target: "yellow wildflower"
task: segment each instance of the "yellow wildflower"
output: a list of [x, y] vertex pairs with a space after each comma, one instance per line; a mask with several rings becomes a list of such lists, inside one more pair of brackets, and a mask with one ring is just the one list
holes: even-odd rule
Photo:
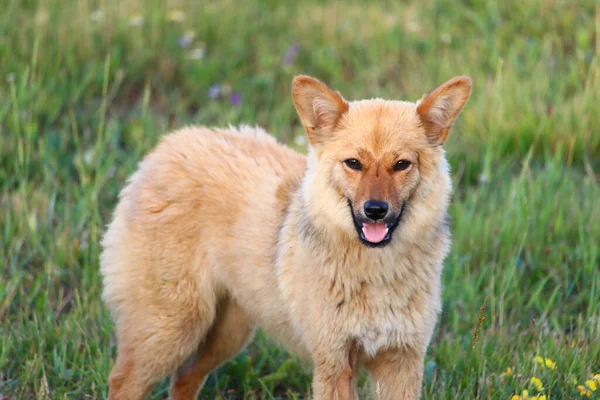
[[174, 22], [180, 22], [184, 20], [185, 19], [185, 15], [183, 11], [177, 9], [173, 9], [168, 11], [166, 16], [167, 20]]
[[547, 396], [543, 395], [529, 396], [529, 392], [527, 390], [523, 390], [522, 394], [521, 395], [515, 394], [509, 399], [512, 400], [547, 400]]
[[548, 368], [552, 370], [555, 370], [556, 368], [556, 363], [552, 360], [548, 358], [542, 358], [541, 356], [538, 356], [534, 357], [533, 361], [539, 364], [544, 365]]
[[516, 394], [511, 397], [511, 400], [526, 400], [529, 398], [526, 396]]
[[542, 381], [538, 378], [534, 376], [533, 376], [530, 381], [530, 382], [539, 392], [543, 391], [544, 387]]
[[508, 376], [509, 376], [513, 374], [513, 371], [511, 367], [508, 367], [506, 370], [505, 375]]
[[597, 374], [593, 375], [592, 379], [598, 383], [600, 383], [600, 374]]
[[573, 385], [577, 385], [577, 383], [578, 383], [576, 378], [574, 377], [572, 377], [571, 380], [570, 380]]
[[583, 386], [582, 385], [578, 385], [577, 387], [577, 391], [578, 391], [581, 397], [591, 397], [592, 393], [591, 391], [587, 389]]
[[596, 391], [598, 386], [596, 382], [595, 381], [590, 379], [585, 382], [587, 387], [592, 391]]

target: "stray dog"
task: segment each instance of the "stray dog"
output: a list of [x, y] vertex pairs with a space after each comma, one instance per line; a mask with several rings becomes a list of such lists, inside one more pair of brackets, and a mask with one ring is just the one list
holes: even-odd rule
[[424, 358], [441, 306], [440, 274], [451, 242], [446, 214], [452, 189], [443, 146], [453, 122], [471, 94], [470, 78], [456, 77], [424, 96], [416, 103], [375, 99], [349, 102], [318, 80], [307, 76], [295, 76], [292, 86], [293, 100], [311, 146], [307, 157], [281, 145], [260, 128], [218, 129], [191, 127], [166, 135], [155, 149], [145, 157], [120, 194], [120, 200], [102, 243], [101, 268], [104, 284], [103, 298], [113, 316], [118, 342], [118, 357], [110, 376], [110, 399], [143, 399], [157, 380], [172, 374], [171, 398], [195, 399], [210, 372], [239, 353], [247, 345], [258, 327], [291, 350], [313, 362], [312, 398], [317, 399], [358, 399], [355, 383], [359, 366], [367, 368], [377, 399], [418, 399], [421, 391]]

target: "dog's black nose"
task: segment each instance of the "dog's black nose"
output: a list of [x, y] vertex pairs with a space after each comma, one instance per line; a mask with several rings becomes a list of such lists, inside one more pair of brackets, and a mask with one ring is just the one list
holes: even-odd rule
[[378, 220], [384, 218], [387, 213], [388, 209], [388, 205], [386, 202], [374, 200], [368, 200], [364, 205], [365, 215], [369, 218], [373, 220]]

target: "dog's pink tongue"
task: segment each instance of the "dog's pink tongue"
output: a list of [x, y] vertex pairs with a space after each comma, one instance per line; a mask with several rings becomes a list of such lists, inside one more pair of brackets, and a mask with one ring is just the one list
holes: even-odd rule
[[376, 243], [381, 242], [385, 238], [386, 232], [386, 224], [382, 223], [364, 223], [362, 229], [365, 237], [369, 242]]

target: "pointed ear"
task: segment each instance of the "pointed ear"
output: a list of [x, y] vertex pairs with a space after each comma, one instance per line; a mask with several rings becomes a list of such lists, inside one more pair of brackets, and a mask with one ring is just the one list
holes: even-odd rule
[[467, 77], [456, 77], [443, 84], [433, 91], [423, 96], [417, 103], [417, 112], [426, 130], [427, 137], [430, 143], [434, 145], [442, 145], [446, 139], [453, 121], [457, 117], [470, 96], [472, 84], [471, 79]]
[[348, 104], [339, 93], [331, 90], [325, 84], [314, 78], [307, 76], [301, 75], [294, 78], [292, 84], [292, 94], [295, 107], [300, 118], [305, 128], [309, 140], [312, 145], [323, 143], [331, 136], [336, 125], [343, 113], [348, 110]]

